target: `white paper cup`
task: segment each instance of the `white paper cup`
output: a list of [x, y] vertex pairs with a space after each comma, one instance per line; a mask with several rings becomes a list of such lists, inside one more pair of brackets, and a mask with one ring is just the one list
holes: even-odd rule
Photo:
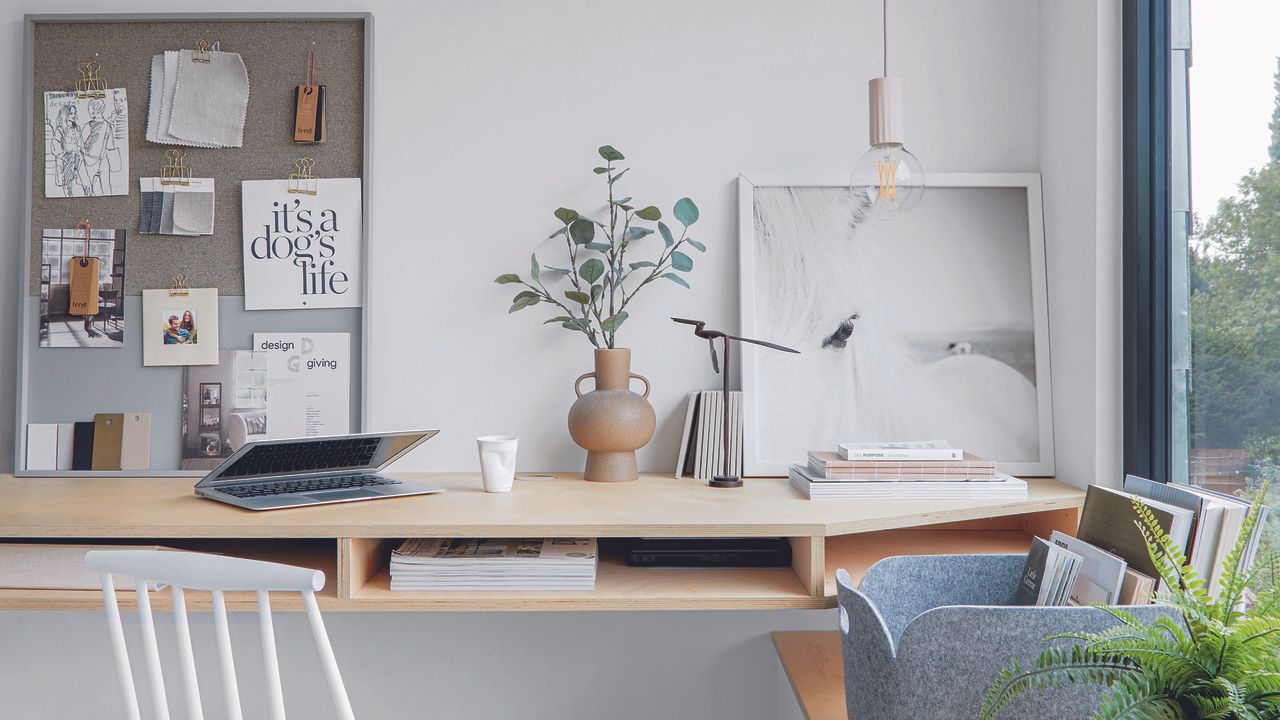
[[507, 492], [512, 489], [514, 479], [518, 440], [516, 436], [495, 435], [478, 437], [477, 440], [484, 491], [494, 493]]

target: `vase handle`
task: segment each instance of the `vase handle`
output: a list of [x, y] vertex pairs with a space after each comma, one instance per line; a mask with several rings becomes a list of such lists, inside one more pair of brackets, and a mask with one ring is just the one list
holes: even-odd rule
[[588, 378], [595, 378], [595, 372], [590, 372], [579, 376], [575, 382], [574, 388], [576, 396], [580, 398], [582, 395], [580, 388], [582, 381]]
[[646, 400], [649, 396], [651, 388], [650, 383], [645, 377], [639, 374], [631, 373], [630, 376], [631, 379], [638, 379], [643, 382], [645, 387], [643, 396]]

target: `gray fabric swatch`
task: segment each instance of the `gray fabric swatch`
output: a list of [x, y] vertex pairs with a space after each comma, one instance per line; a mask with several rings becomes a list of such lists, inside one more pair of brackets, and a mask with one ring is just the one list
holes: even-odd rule
[[175, 194], [171, 186], [167, 186], [162, 193], [162, 211], [160, 224], [158, 232], [161, 234], [172, 234], [173, 230], [173, 214], [172, 216], [174, 197]]
[[173, 233], [181, 235], [212, 235], [214, 225], [214, 194], [207, 192], [175, 192], [172, 213]]
[[192, 50], [181, 50], [176, 63], [176, 84], [168, 127], [169, 134], [186, 142], [205, 143], [222, 147], [241, 147], [249, 94], [249, 82], [244, 62], [239, 54], [226, 52], [209, 52], [210, 63], [192, 62]]

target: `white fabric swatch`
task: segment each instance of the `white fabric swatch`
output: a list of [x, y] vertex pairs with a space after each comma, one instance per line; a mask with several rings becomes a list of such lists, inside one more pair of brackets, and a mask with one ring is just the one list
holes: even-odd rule
[[210, 63], [196, 63], [191, 60], [192, 50], [181, 50], [177, 59], [176, 80], [171, 114], [168, 125], [169, 134], [190, 143], [206, 143], [222, 147], [242, 147], [244, 126], [249, 94], [249, 82], [244, 62], [239, 54], [226, 52], [209, 52]]

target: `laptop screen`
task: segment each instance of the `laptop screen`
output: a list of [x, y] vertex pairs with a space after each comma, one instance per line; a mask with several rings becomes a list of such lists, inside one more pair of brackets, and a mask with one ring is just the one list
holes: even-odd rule
[[434, 435], [435, 431], [405, 433], [359, 435], [347, 437], [322, 437], [260, 442], [252, 444], [208, 475], [208, 481], [233, 481], [280, 475], [364, 471], [372, 471], [383, 467], [421, 442]]

